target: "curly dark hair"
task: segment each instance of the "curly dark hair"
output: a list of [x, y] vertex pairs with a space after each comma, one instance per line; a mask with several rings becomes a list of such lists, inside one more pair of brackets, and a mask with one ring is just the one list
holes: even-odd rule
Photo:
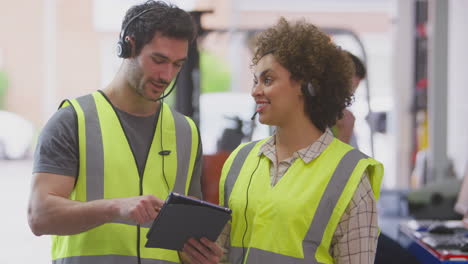
[[133, 38], [135, 43], [135, 52], [137, 56], [141, 51], [142, 47], [151, 41], [157, 32], [161, 33], [164, 36], [178, 39], [187, 40], [191, 42], [196, 38], [197, 30], [194, 21], [190, 14], [174, 5], [166, 3], [162, 1], [156, 1], [150, 0], [141, 4], [132, 6], [126, 13], [122, 23], [121, 30], [123, 30], [130, 20], [145, 10], [151, 10], [139, 16], [130, 23], [125, 31], [125, 35]]
[[[264, 55], [272, 54], [279, 63], [291, 73], [291, 79], [303, 82], [302, 89], [305, 100], [305, 111], [312, 122], [319, 130], [324, 131], [327, 127], [331, 127], [343, 116], [342, 111], [352, 103], [352, 77], [354, 73], [354, 68], [351, 60], [347, 54], [333, 43], [328, 35], [322, 32], [315, 26], [302, 20], [290, 23], [282, 16], [276, 24], [257, 36], [255, 52], [252, 61], [252, 66], [256, 65]], [[307, 83], [312, 83], [314, 94], [307, 93]]]

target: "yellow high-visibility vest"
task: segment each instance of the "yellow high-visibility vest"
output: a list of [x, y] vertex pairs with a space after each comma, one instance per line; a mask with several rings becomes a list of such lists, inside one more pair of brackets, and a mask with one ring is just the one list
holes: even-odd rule
[[[159, 116], [143, 173], [140, 178], [135, 159], [118, 116], [109, 100], [100, 91], [69, 101], [64, 105], [71, 105], [77, 114], [79, 147], [79, 173], [75, 187], [70, 196], [71, 200], [86, 202], [94, 200], [136, 196], [150, 194], [163, 199], [172, 191], [188, 194], [189, 187], [199, 145], [198, 131], [192, 120], [172, 110], [166, 104], [162, 104]], [[65, 236], [53, 236], [52, 253], [53, 263], [59, 264], [78, 263], [95, 263], [104, 264], [137, 263], [138, 249], [143, 263], [163, 264], [180, 262], [177, 251], [151, 248], [145, 248], [146, 236], [150, 226], [138, 226], [133, 223], [124, 221], [104, 224], [80, 234]], [[171, 151], [169, 155], [160, 155], [161, 147], [161, 133], [162, 131], [163, 149]], [[164, 157], [164, 168], [162, 165]]]
[[336, 139], [315, 159], [307, 163], [298, 157], [276, 185], [272, 187], [270, 181], [270, 161], [266, 156], [258, 154], [261, 146], [266, 140], [245, 144], [236, 149], [224, 165], [219, 188], [221, 205], [230, 207], [233, 211], [230, 236], [229, 263], [266, 263], [270, 264], [307, 263], [335, 263], [329, 252], [332, 237], [343, 214], [352, 198], [364, 172], [367, 171], [375, 198], [378, 199], [383, 173], [382, 164], [344, 143]]

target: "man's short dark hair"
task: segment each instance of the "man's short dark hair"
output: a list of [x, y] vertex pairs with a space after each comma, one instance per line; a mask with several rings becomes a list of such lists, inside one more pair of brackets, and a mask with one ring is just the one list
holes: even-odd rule
[[364, 79], [365, 78], [367, 73], [366, 68], [364, 65], [364, 64], [361, 59], [360, 59], [349, 51], [347, 51], [345, 52], [349, 55], [353, 62], [355, 70], [355, 75], [359, 77], [360, 79]]
[[166, 3], [162, 1], [156, 1], [150, 0], [145, 3], [133, 6], [127, 11], [122, 23], [121, 31], [125, 27], [130, 20], [145, 10], [150, 10], [132, 21], [128, 26], [125, 33], [133, 39], [135, 44], [135, 54], [137, 55], [141, 52], [142, 47], [151, 41], [156, 33], [159, 33], [163, 36], [177, 39], [186, 40], [190, 43], [193, 41], [196, 35], [196, 26], [190, 14], [174, 5]]

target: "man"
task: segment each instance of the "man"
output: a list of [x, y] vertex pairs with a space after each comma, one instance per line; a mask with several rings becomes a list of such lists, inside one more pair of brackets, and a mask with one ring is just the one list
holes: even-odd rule
[[[66, 102], [62, 106], [48, 122], [40, 135], [36, 150], [33, 171], [34, 175], [28, 211], [28, 220], [33, 233], [37, 235], [53, 234], [52, 253], [53, 263], [180, 263], [178, 252], [144, 247], [148, 230], [169, 192], [173, 191], [201, 198], [200, 184], [201, 150], [198, 131], [192, 120], [176, 112], [161, 102], [167, 87], [176, 77], [187, 57], [188, 45], [195, 37], [195, 26], [189, 14], [175, 6], [161, 2], [150, 1], [130, 8], [124, 18], [118, 46], [118, 55], [123, 58], [122, 65], [111, 83], [103, 90]], [[201, 241], [206, 251], [214, 243]], [[212, 254], [212, 259], [217, 260], [216, 255]]]
[[[335, 136], [342, 141], [353, 146], [353, 147], [357, 148], [357, 144], [356, 139], [353, 132], [354, 128], [355, 118], [351, 111], [346, 108], [343, 112], [343, 117], [339, 120], [336, 123], [334, 131]], [[355, 70], [355, 74], [352, 78], [352, 93], [354, 94], [360, 83], [366, 76], [366, 69], [363, 62], [357, 57], [353, 54], [348, 51], [345, 51], [352, 60]]]

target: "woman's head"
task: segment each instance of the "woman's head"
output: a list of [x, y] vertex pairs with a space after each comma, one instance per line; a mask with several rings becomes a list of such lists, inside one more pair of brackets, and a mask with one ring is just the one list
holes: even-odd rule
[[[354, 71], [350, 57], [332, 42], [328, 36], [313, 25], [302, 20], [291, 23], [282, 18], [276, 25], [259, 34], [257, 38], [255, 53], [252, 62], [255, 68], [264, 63], [265, 56], [271, 57], [289, 73], [291, 85], [297, 85], [298, 89], [303, 102], [303, 109], [306, 115], [319, 130], [324, 131], [327, 127], [331, 127], [340, 118], [345, 107], [349, 105], [352, 99], [351, 82]], [[256, 71], [255, 76], [256, 83], [260, 81], [262, 71]]]

